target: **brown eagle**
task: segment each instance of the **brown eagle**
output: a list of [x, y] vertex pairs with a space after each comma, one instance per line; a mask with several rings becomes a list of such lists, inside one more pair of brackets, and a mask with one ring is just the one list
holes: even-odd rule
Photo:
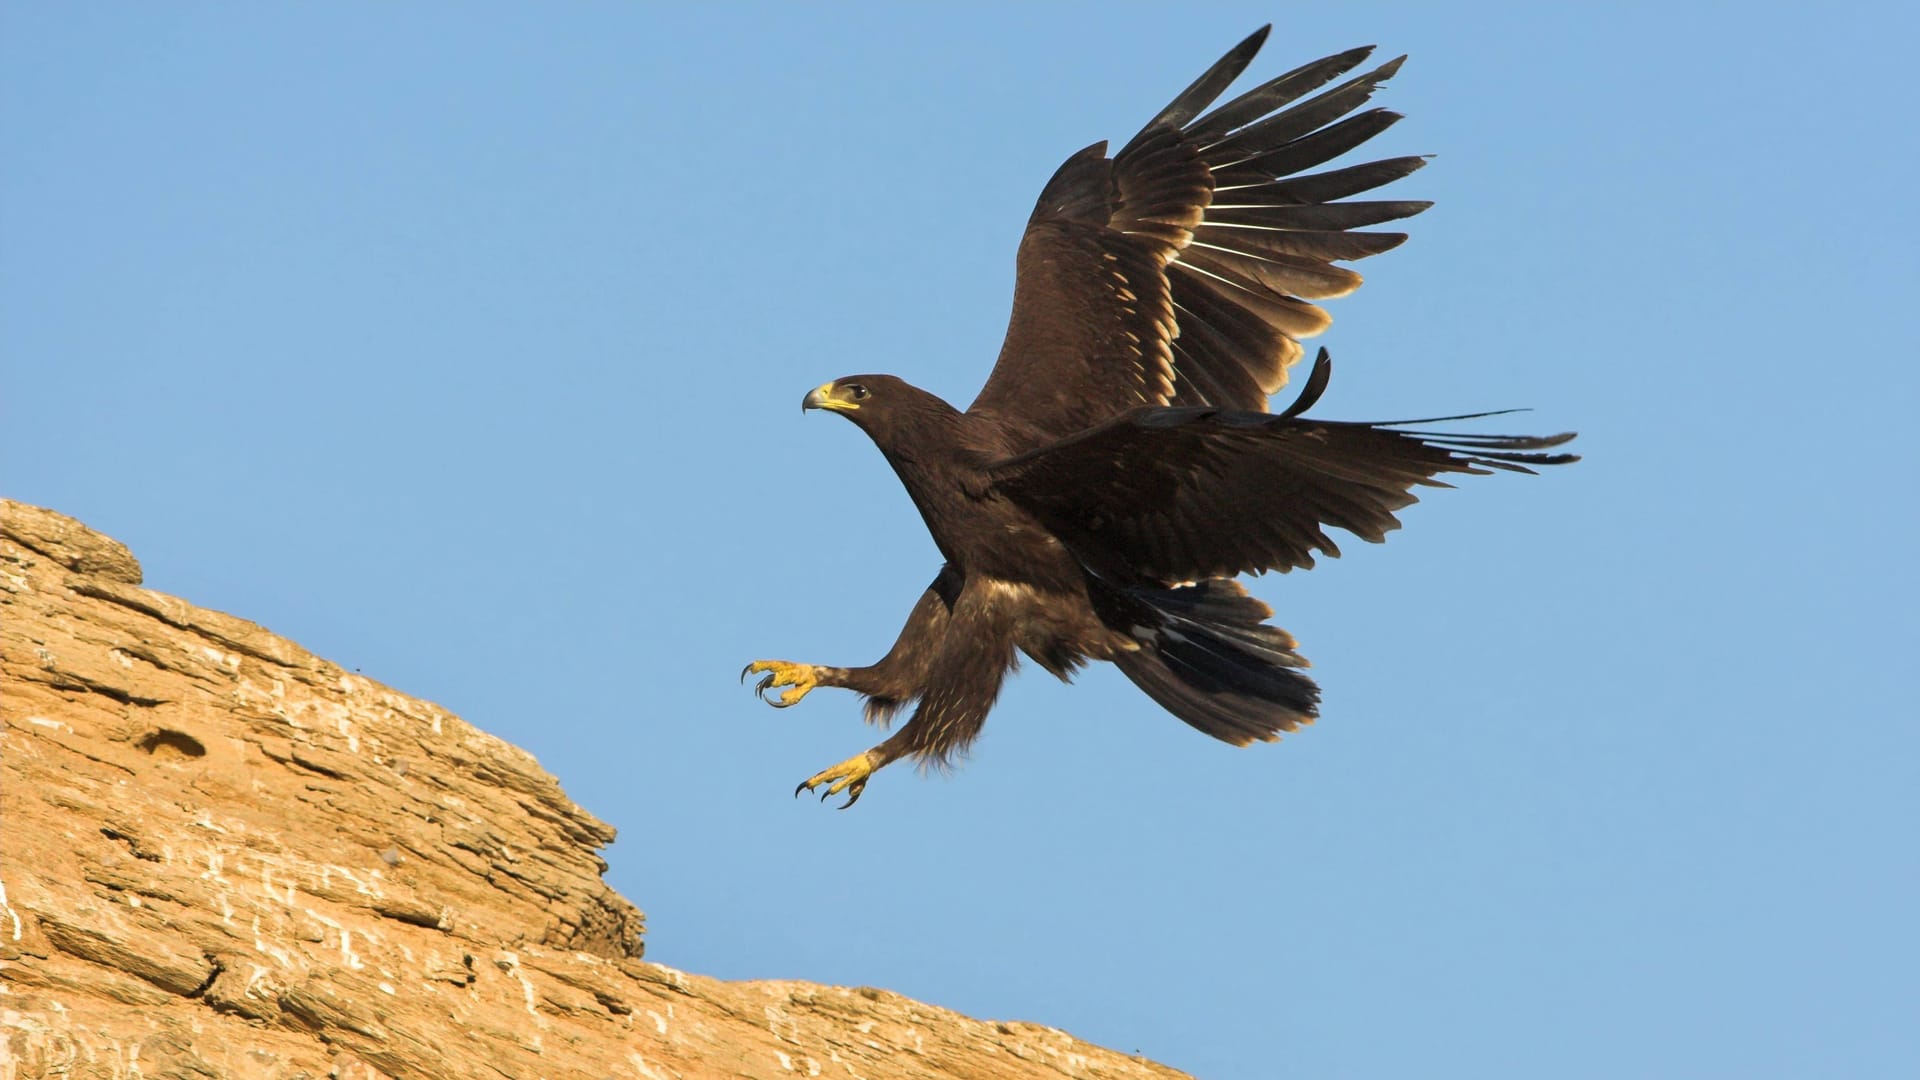
[[1321, 349], [1299, 398], [1277, 415], [1265, 411], [1310, 337], [1327, 328], [1330, 317], [1311, 301], [1349, 294], [1362, 277], [1336, 264], [1395, 248], [1405, 233], [1357, 230], [1417, 214], [1430, 202], [1348, 200], [1416, 171], [1425, 159], [1411, 155], [1311, 173], [1400, 119], [1381, 107], [1357, 113], [1404, 56], [1315, 94], [1369, 57], [1364, 47], [1306, 64], [1205, 112], [1257, 53], [1269, 30], [1264, 27], [1223, 57], [1110, 158], [1104, 141], [1071, 156], [1044, 187], [1021, 241], [1010, 330], [986, 385], [965, 412], [889, 374], [841, 377], [807, 393], [802, 408], [839, 412], [871, 437], [909, 492], [945, 561], [887, 655], [865, 668], [757, 660], [741, 674], [765, 673], [755, 690], [776, 707], [792, 706], [817, 686], [842, 687], [864, 694], [866, 719], [883, 724], [911, 703], [912, 718], [877, 746], [809, 777], [796, 789], [860, 797], [873, 772], [903, 757], [944, 764], [974, 740], [1020, 652], [1062, 680], [1091, 659], [1112, 661], [1153, 700], [1192, 727], [1236, 746], [1274, 738], [1316, 718], [1319, 694], [1289, 633], [1265, 623], [1272, 611], [1233, 579], [1239, 574], [1312, 567], [1315, 552], [1338, 556], [1328, 526], [1381, 542], [1417, 486], [1448, 486], [1437, 476], [1571, 462], [1575, 455], [1543, 452], [1574, 437], [1454, 434], [1406, 427], [1495, 414], [1364, 424], [1304, 418], [1328, 383], [1331, 362]]

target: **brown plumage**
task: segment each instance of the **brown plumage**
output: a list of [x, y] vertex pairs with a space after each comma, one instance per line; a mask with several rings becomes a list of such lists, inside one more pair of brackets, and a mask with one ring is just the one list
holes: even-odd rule
[[973, 741], [1019, 653], [1064, 679], [1088, 660], [1111, 660], [1154, 700], [1197, 729], [1236, 745], [1273, 738], [1315, 718], [1319, 695], [1289, 634], [1264, 622], [1272, 612], [1233, 580], [1234, 575], [1313, 566], [1314, 553], [1338, 556], [1329, 526], [1380, 542], [1418, 486], [1448, 486], [1439, 477], [1576, 461], [1551, 449], [1573, 438], [1462, 434], [1303, 418], [1327, 386], [1332, 366], [1323, 349], [1295, 403], [1279, 415], [1265, 411], [1310, 337], [1330, 323], [1316, 302], [1357, 289], [1360, 275], [1338, 264], [1397, 247], [1406, 234], [1365, 229], [1423, 211], [1428, 202], [1350, 200], [1420, 168], [1423, 157], [1400, 157], [1306, 174], [1389, 127], [1399, 116], [1378, 107], [1354, 114], [1400, 66], [1400, 58], [1318, 92], [1365, 61], [1365, 48], [1311, 62], [1205, 112], [1253, 58], [1268, 32], [1263, 28], [1221, 59], [1110, 159], [1101, 142], [1070, 157], [1043, 189], [1019, 248], [1014, 306], [1005, 343], [984, 388], [965, 412], [890, 375], [847, 376], [810, 392], [804, 406], [839, 412], [865, 431], [893, 466], [946, 560], [893, 647], [878, 663], [857, 669], [761, 660], [747, 666], [774, 705], [792, 705], [816, 686], [841, 686], [865, 695], [868, 719], [884, 723], [911, 703], [912, 716], [886, 741], [801, 783], [858, 799], [872, 772], [904, 756], [942, 763]]

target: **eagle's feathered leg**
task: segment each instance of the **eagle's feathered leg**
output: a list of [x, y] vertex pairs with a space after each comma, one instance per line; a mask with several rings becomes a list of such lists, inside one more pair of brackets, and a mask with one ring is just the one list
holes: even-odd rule
[[821, 799], [844, 792], [850, 796], [843, 809], [858, 801], [871, 774], [902, 757], [915, 757], [923, 764], [946, 765], [978, 736], [1005, 676], [1015, 663], [1015, 638], [1012, 613], [992, 597], [988, 588], [962, 589], [948, 613], [948, 625], [936, 649], [920, 654], [925, 673], [924, 683], [905, 696], [919, 698], [912, 716], [898, 731], [877, 746], [809, 777], [796, 788], [795, 794], [827, 785]]
[[[742, 680], [753, 674], [766, 673], [754, 688], [764, 701], [779, 709], [797, 704], [814, 688], [822, 686], [851, 689], [866, 697], [865, 710], [868, 722], [885, 723], [926, 684], [927, 672], [947, 635], [951, 607], [960, 592], [960, 575], [948, 565], [944, 567], [916, 604], [894, 645], [880, 661], [865, 667], [846, 668], [775, 660], [757, 660], [743, 669]], [[768, 696], [770, 690], [788, 688], [776, 695]]]

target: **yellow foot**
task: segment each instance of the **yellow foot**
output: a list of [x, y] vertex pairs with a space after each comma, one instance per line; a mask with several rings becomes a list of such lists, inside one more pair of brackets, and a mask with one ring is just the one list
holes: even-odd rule
[[877, 767], [870, 751], [859, 755], [821, 771], [800, 784], [795, 791], [796, 798], [802, 791], [810, 792], [820, 785], [829, 784], [821, 796], [822, 801], [831, 796], [845, 791], [849, 796], [848, 801], [840, 808], [845, 809], [853, 805], [861, 795], [868, 780]]
[[[751, 674], [769, 672], [754, 688], [763, 701], [777, 708], [785, 708], [796, 704], [819, 683], [813, 665], [770, 660], [752, 662], [742, 670], [742, 682]], [[792, 687], [774, 697], [769, 697], [767, 691], [777, 687]]]

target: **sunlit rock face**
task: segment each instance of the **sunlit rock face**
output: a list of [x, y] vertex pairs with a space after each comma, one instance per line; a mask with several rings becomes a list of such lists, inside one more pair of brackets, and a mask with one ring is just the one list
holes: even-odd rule
[[1179, 1077], [1170, 1069], [1086, 1045], [1050, 1027], [976, 1021], [882, 991], [784, 982], [721, 983], [643, 960], [643, 915], [600, 880], [613, 830], [573, 803], [531, 756], [440, 709], [324, 660], [250, 622], [142, 588], [140, 564], [124, 546], [52, 511], [0, 500], [0, 984], [0, 1080], [35, 1077], [459, 1078], [936, 1077]]

